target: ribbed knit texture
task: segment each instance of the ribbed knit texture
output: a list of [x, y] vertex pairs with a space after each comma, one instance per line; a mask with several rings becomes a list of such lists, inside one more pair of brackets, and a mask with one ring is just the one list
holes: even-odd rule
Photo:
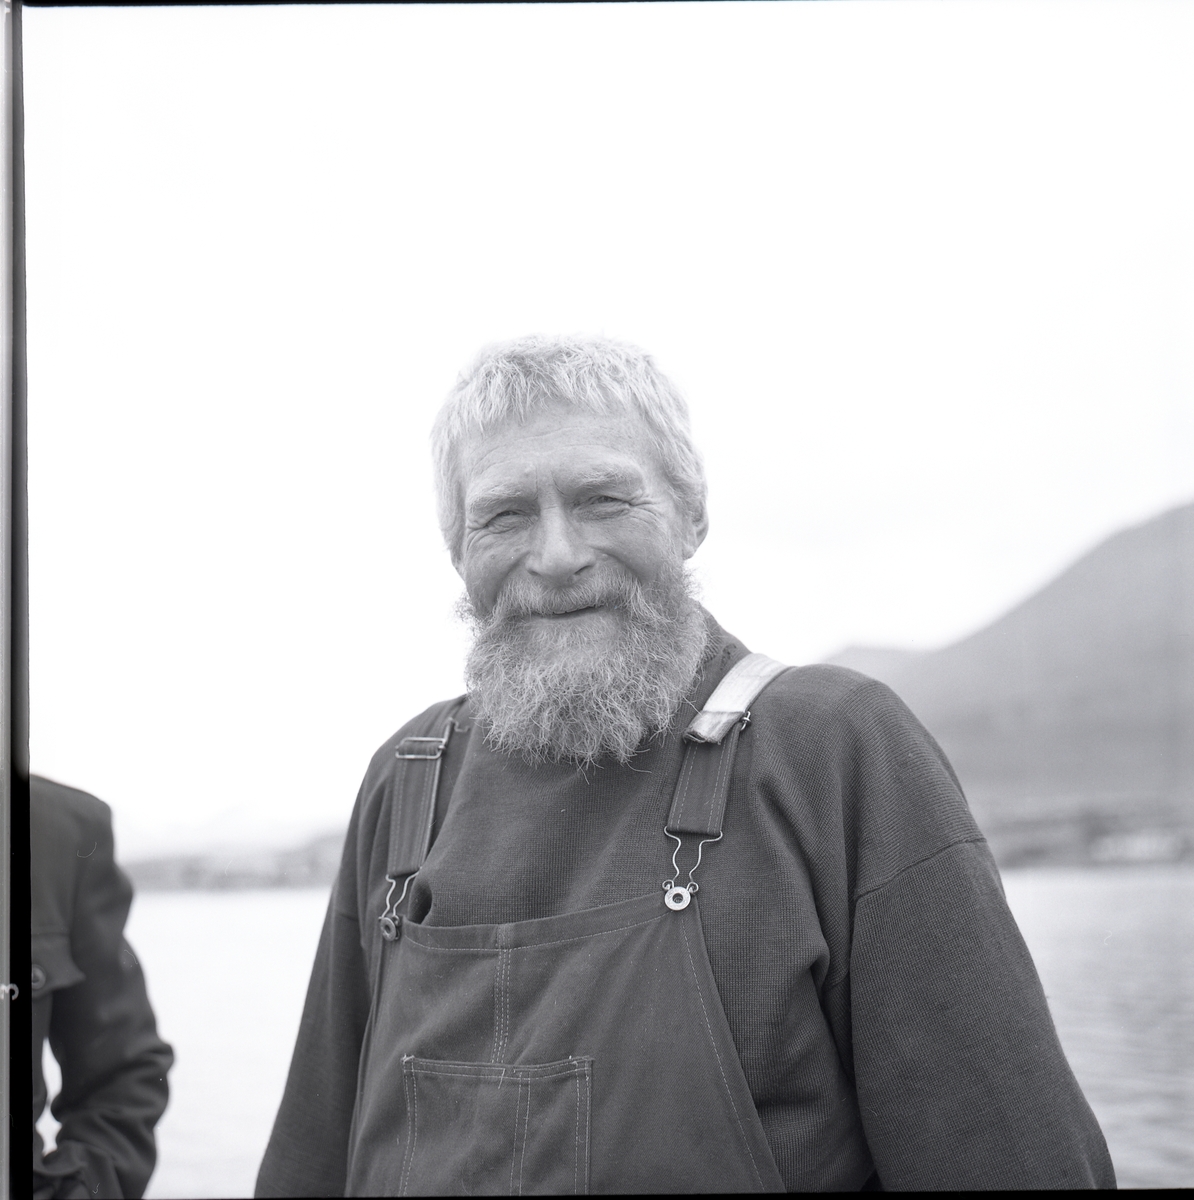
[[[710, 962], [747, 1079], [781, 1175], [792, 1190], [857, 1189], [875, 1170], [886, 1189], [1113, 1186], [1113, 1172], [1101, 1135], [1062, 1054], [1035, 971], [1006, 904], [991, 857], [941, 750], [889, 688], [856, 673], [826, 665], [789, 670], [764, 692], [740, 741], [721, 842], [706, 846], [697, 881]], [[434, 925], [493, 924], [571, 912], [655, 891], [670, 874], [673, 842], [662, 833], [682, 755], [678, 730], [651, 743], [627, 766], [609, 764], [582, 774], [568, 765], [530, 765], [487, 749], [477, 726], [452, 744], [461, 766], [451, 797], [441, 794], [433, 851], [410, 889], [409, 918]], [[260, 1195], [334, 1195], [341, 1191], [359, 1052], [378, 947], [377, 918], [384, 908], [389, 816], [381, 802], [399, 738], [434, 728], [428, 710], [378, 750], [362, 787], [312, 980], [291, 1076], [258, 1183]], [[714, 625], [713, 653], [690, 699], [697, 709], [746, 648]]]

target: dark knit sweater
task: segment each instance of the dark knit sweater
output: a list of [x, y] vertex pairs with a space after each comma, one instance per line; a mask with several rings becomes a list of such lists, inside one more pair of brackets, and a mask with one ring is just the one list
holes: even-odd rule
[[[1105, 1142], [1061, 1051], [1032, 962], [1005, 902], [997, 871], [950, 767], [936, 743], [889, 688], [854, 672], [813, 665], [782, 674], [760, 697], [739, 744], [721, 842], [705, 847], [698, 897], [714, 976], [751, 1092], [782, 1177], [793, 1190], [857, 1189], [873, 1176], [887, 1189], [1115, 1186]], [[441, 794], [432, 853], [410, 889], [409, 918], [435, 925], [493, 924], [571, 912], [659, 890], [671, 871], [672, 842], [662, 833], [682, 755], [678, 732], [653, 741], [627, 766], [611, 764], [582, 773], [567, 765], [531, 765], [487, 749], [475, 724], [452, 744], [461, 766], [451, 797]], [[258, 1195], [333, 1195], [342, 1192], [359, 1054], [379, 948], [389, 816], [380, 801], [400, 737], [427, 732], [425, 715], [400, 730], [374, 757], [360, 793], [318, 952], [287, 1089], [258, 1181]], [[745, 647], [716, 627], [712, 653], [690, 699], [698, 709]]]

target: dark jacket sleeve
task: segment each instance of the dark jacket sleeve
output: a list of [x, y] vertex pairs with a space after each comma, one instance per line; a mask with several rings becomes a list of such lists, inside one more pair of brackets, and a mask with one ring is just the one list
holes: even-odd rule
[[74, 870], [75, 877], [69, 929], [69, 959], [83, 979], [51, 992], [48, 1037], [62, 1072], [62, 1088], [51, 1107], [61, 1125], [56, 1150], [34, 1165], [42, 1187], [51, 1187], [56, 1196], [141, 1197], [155, 1164], [154, 1126], [167, 1105], [167, 1072], [173, 1061], [171, 1049], [158, 1035], [141, 968], [123, 933], [132, 895], [131, 885], [115, 863], [109, 810], [90, 796], [90, 811], [76, 809], [78, 842], [49, 848], [68, 864], [38, 862], [35, 845], [34, 870]]
[[853, 1062], [863, 1126], [879, 1177], [887, 1190], [1114, 1188], [1114, 1173], [1103, 1136], [1064, 1056], [1031, 958], [1006, 902], [996, 867], [941, 749], [900, 701], [882, 685], [868, 684], [866, 705], [855, 716], [854, 782], [858, 798], [859, 859], [849, 969]]
[[1006, 904], [995, 866], [983, 841], [957, 844], [906, 870], [884, 886], [861, 898], [856, 909], [851, 976], [856, 1081], [864, 1127], [880, 1179], [887, 1189], [1058, 1189], [1115, 1187], [1114, 1172], [1102, 1134], [1063, 1054], [1033, 963]]
[[347, 1152], [355, 1099], [359, 1058], [370, 1007], [368, 969], [362, 952], [356, 898], [356, 883], [359, 804], [348, 830], [341, 867], [328, 908], [315, 959], [285, 1090], [257, 1179], [255, 1195], [262, 1197], [326, 1197], [343, 1195], [347, 1172]]

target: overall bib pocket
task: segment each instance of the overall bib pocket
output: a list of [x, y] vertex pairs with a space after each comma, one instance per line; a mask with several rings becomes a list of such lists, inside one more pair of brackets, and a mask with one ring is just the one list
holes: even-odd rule
[[448, 1062], [406, 1056], [401, 1063], [405, 1124], [398, 1134], [403, 1150], [398, 1195], [463, 1194], [587, 1194], [589, 1186], [591, 1084], [593, 1058], [581, 1057], [540, 1065], [515, 1065]]

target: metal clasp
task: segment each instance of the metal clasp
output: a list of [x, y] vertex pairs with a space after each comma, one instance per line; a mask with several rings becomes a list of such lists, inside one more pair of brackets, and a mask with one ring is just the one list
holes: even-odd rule
[[[399, 743], [399, 747], [395, 752], [395, 758], [405, 760], [414, 760], [433, 761], [439, 759], [443, 754], [447, 741], [447, 737], [406, 737]], [[404, 753], [401, 748], [409, 743], [427, 743], [429, 748], [433, 746], [434, 750], [429, 753]]]
[[406, 877], [403, 886], [401, 894], [391, 906], [390, 899], [397, 884], [397, 879], [389, 875], [384, 876], [390, 885], [387, 894], [384, 911], [378, 919], [383, 938], [387, 941], [395, 941], [398, 935], [401, 921], [398, 910], [406, 896], [410, 883], [418, 872], [416, 871]]
[[684, 884], [678, 884], [677, 879], [679, 872], [677, 858], [683, 844], [681, 836], [673, 833], [665, 827], [664, 833], [677, 843], [672, 857], [673, 877], [665, 881], [662, 886], [665, 893], [665, 904], [673, 911], [680, 911], [687, 907], [692, 897], [700, 889], [693, 877], [701, 862], [704, 844], [720, 841], [723, 834], [719, 833], [717, 837], [701, 839], [698, 845], [698, 852], [696, 861], [688, 873], [688, 881]]

